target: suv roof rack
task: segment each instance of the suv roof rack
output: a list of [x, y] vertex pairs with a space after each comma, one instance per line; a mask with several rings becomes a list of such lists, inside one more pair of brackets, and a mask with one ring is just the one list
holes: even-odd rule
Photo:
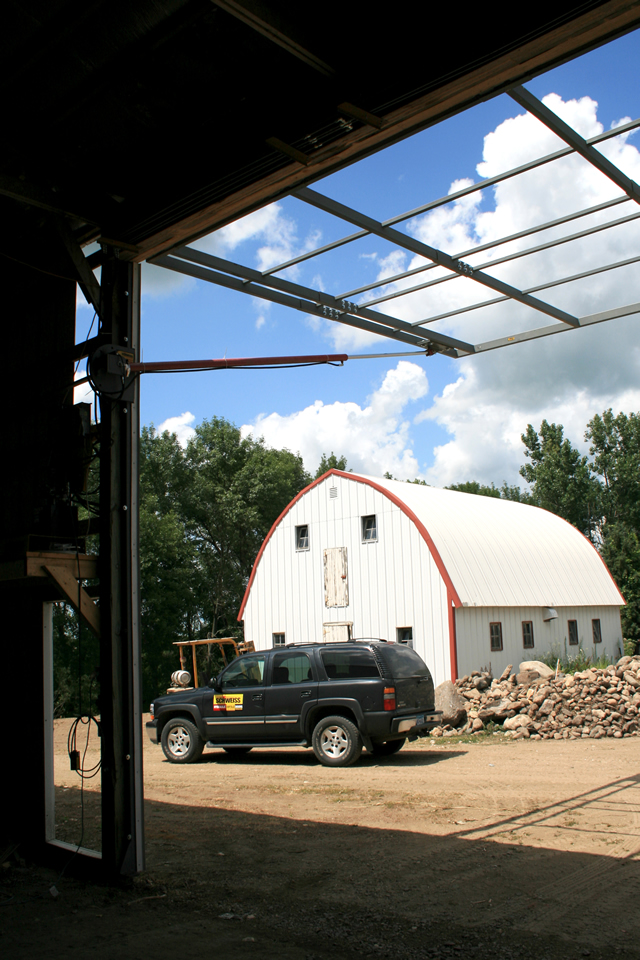
[[346, 645], [356, 643], [368, 643], [372, 642], [379, 643], [385, 643], [394, 642], [381, 638], [352, 638], [342, 641], [323, 641], [293, 642], [277, 647], [272, 647], [271, 649], [285, 649], [296, 647], [309, 647]]

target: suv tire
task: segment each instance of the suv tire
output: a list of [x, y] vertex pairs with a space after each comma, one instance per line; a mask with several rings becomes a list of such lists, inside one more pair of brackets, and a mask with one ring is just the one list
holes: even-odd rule
[[189, 720], [182, 718], [171, 718], [165, 725], [162, 731], [161, 742], [163, 751], [167, 759], [173, 763], [191, 763], [199, 759], [204, 749], [204, 743], [195, 725]]
[[328, 716], [319, 721], [313, 732], [312, 743], [315, 756], [324, 765], [334, 767], [351, 765], [359, 759], [363, 746], [362, 739], [359, 731], [353, 722], [341, 716]]
[[382, 742], [377, 742], [373, 743], [373, 747], [372, 754], [375, 756], [388, 756], [399, 752], [406, 742], [406, 738], [405, 738], [395, 740]]

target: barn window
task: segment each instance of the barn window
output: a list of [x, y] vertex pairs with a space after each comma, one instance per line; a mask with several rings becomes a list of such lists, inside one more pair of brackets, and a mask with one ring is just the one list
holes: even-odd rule
[[534, 648], [534, 643], [533, 624], [529, 621], [523, 621], [522, 624], [523, 648], [527, 649]]
[[593, 643], [596, 644], [602, 642], [601, 628], [601, 624], [600, 619], [592, 619], [592, 627]]
[[296, 540], [296, 550], [301, 551], [309, 550], [309, 534], [308, 525], [304, 524], [305, 525], [296, 526], [295, 530]]
[[396, 629], [396, 639], [398, 643], [402, 643], [406, 644], [411, 643], [412, 645], [413, 638], [413, 634], [412, 627], [400, 627]]
[[568, 637], [570, 645], [578, 645], [579, 641], [578, 634], [578, 626], [576, 620], [568, 620]]
[[492, 622], [490, 625], [490, 637], [491, 651], [503, 651], [502, 625], [501, 622]]
[[285, 646], [285, 633], [272, 633], [272, 642], [274, 647]]
[[375, 514], [368, 516], [361, 517], [362, 525], [362, 542], [368, 542], [377, 541], [377, 523]]

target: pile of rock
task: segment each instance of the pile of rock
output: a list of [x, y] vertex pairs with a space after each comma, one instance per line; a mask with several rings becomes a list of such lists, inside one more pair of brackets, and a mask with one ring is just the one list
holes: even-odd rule
[[488, 672], [475, 671], [453, 683], [447, 681], [436, 688], [436, 708], [443, 711], [442, 726], [432, 731], [432, 736], [451, 736], [455, 734], [481, 732], [490, 721], [501, 726], [515, 739], [526, 738], [537, 739], [620, 738], [638, 734], [640, 705], [640, 657], [624, 656], [616, 664], [604, 669], [590, 669], [570, 675], [557, 674], [539, 661], [523, 662], [515, 675], [510, 664], [497, 679]]

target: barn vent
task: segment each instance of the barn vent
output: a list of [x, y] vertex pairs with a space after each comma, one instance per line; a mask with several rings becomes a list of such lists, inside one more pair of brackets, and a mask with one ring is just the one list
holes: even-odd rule
[[329, 490], [330, 499], [336, 499], [338, 496], [338, 492], [337, 487], [331, 487]]

